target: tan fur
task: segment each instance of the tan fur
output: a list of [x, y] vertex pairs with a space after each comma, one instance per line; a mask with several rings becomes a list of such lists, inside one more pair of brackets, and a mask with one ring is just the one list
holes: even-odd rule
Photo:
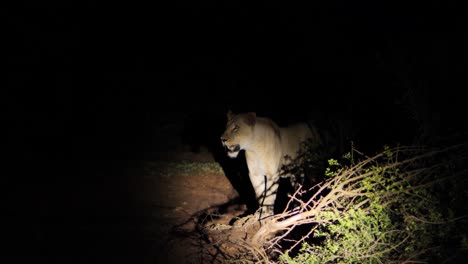
[[[233, 114], [230, 110], [227, 115], [228, 119], [226, 129], [221, 137], [222, 144], [226, 148], [229, 157], [233, 158], [237, 157], [240, 150], [245, 150], [246, 161], [248, 166], [250, 179], [255, 191], [258, 202], [262, 207], [262, 211], [267, 214], [272, 214], [277, 191], [280, 171], [282, 166], [287, 164], [296, 157], [301, 148], [301, 143], [308, 139], [316, 137], [315, 131], [311, 131], [309, 127], [306, 123], [300, 123], [287, 127], [278, 127], [275, 122], [268, 118], [264, 117], [257, 117], [255, 113], [251, 113]], [[265, 175], [267, 183], [265, 191]]]

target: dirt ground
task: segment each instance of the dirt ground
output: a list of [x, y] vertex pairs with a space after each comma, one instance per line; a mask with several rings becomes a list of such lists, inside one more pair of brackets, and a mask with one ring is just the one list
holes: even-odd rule
[[239, 194], [225, 175], [222, 170], [202, 171], [187, 169], [185, 173], [164, 168], [172, 164], [185, 161], [193, 163], [200, 163], [201, 168], [208, 163], [217, 164], [209, 152], [195, 153], [185, 152], [183, 153], [166, 153], [153, 161], [148, 161], [145, 166], [144, 184], [145, 188], [144, 202], [150, 206], [152, 220], [145, 225], [145, 233], [155, 242], [148, 256], [148, 263], [221, 263], [225, 261], [227, 256], [223, 255], [216, 249], [219, 245], [214, 233], [208, 234], [207, 230], [223, 229], [223, 227], [228, 227], [235, 217], [243, 214], [246, 210], [246, 205], [239, 202]]

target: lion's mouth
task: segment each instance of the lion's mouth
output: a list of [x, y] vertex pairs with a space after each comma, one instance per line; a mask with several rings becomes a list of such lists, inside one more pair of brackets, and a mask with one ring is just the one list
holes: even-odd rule
[[240, 145], [237, 144], [237, 145], [230, 146], [226, 146], [227, 151], [232, 153], [233, 152], [239, 152], [240, 150]]

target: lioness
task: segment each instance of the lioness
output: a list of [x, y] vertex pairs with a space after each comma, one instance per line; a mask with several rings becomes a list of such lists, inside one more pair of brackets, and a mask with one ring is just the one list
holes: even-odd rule
[[286, 127], [279, 127], [275, 122], [268, 118], [256, 116], [256, 113], [251, 112], [238, 114], [234, 114], [229, 110], [227, 114], [227, 122], [226, 129], [221, 137], [221, 141], [226, 150], [229, 157], [236, 158], [241, 150], [245, 150], [245, 156], [249, 171], [249, 176], [255, 192], [257, 200], [261, 208], [260, 215], [269, 215], [273, 214], [273, 208], [276, 196], [282, 166], [286, 165], [296, 158], [301, 148], [301, 143], [309, 139], [317, 138], [315, 131], [313, 132], [306, 123], [300, 123]]

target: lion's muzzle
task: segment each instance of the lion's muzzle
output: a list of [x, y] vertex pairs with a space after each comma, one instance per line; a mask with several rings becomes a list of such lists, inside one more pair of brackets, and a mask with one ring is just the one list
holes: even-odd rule
[[240, 145], [236, 144], [238, 145], [228, 146], [225, 147], [227, 148], [229, 152], [239, 152], [240, 150]]
[[223, 146], [227, 152], [229, 156], [237, 156], [237, 154], [240, 150], [240, 146], [239, 144], [231, 145], [227, 144], [228, 138], [224, 137], [221, 137], [221, 141]]

